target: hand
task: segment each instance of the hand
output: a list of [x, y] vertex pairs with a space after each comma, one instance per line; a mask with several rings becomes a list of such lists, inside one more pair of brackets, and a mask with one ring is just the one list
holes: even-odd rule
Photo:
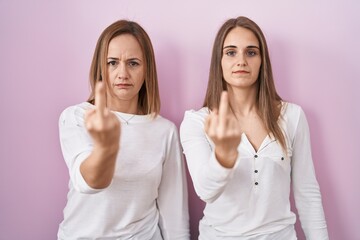
[[106, 106], [106, 96], [105, 87], [102, 82], [98, 82], [95, 87], [95, 109], [92, 109], [86, 112], [85, 119], [85, 125], [94, 142], [94, 148], [105, 150], [111, 149], [117, 152], [119, 147], [120, 131], [120, 123], [118, 119]]
[[241, 139], [241, 130], [238, 122], [234, 115], [229, 111], [229, 106], [228, 93], [223, 90], [220, 101], [219, 110], [215, 109], [210, 113], [205, 122], [205, 131], [210, 138], [215, 144], [215, 155], [220, 164], [225, 167], [229, 168], [233, 167], [236, 161], [238, 154], [237, 149]]

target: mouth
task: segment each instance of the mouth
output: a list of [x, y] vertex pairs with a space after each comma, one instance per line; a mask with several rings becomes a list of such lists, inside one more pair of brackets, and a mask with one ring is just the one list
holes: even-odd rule
[[237, 74], [249, 74], [249, 72], [244, 70], [237, 70], [239, 71], [235, 71], [232, 73]]
[[133, 85], [134, 84], [126, 83], [118, 83], [113, 85], [115, 86], [115, 87], [119, 89], [127, 89], [132, 87]]

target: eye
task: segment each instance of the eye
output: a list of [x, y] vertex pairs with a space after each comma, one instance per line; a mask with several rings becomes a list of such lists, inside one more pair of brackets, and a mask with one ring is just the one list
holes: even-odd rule
[[136, 61], [129, 61], [129, 63], [128, 63], [130, 67], [135, 67], [141, 65]]
[[249, 49], [251, 50], [247, 50], [246, 55], [250, 57], [252, 57], [258, 55], [258, 52], [255, 50]]
[[111, 62], [110, 60], [107, 64], [111, 66], [116, 66], [117, 65], [117, 61], [113, 60]]
[[229, 50], [225, 52], [226, 55], [231, 57], [236, 55], [236, 51], [234, 50]]

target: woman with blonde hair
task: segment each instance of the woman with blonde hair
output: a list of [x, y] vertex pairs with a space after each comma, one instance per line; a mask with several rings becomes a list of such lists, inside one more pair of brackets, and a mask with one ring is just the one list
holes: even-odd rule
[[121, 20], [112, 24], [103, 31], [97, 43], [90, 71], [90, 83], [92, 90], [88, 101], [65, 109], [60, 116], [59, 124], [61, 148], [70, 174], [68, 201], [64, 211], [64, 219], [59, 226], [58, 239], [133, 239], [150, 240], [189, 239], [187, 188], [181, 149], [176, 127], [173, 123], [159, 115], [160, 102], [154, 52], [149, 37], [140, 25], [131, 21]]
[[290, 209], [290, 188], [292, 184], [296, 204], [303, 229], [308, 240], [328, 240], [327, 228], [323, 211], [319, 186], [316, 179], [311, 155], [309, 129], [304, 113], [300, 106], [282, 100], [275, 88], [266, 40], [258, 25], [247, 17], [239, 17], [225, 21], [217, 34], [213, 47], [208, 86], [203, 107], [197, 111], [191, 110], [186, 112], [180, 128], [180, 137], [191, 177], [197, 194], [206, 204], [203, 217], [199, 226], [201, 240], [292, 240], [297, 239], [294, 227], [296, 216]]

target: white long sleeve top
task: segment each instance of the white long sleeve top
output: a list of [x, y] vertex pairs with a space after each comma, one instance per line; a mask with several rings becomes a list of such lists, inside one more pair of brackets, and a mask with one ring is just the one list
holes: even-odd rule
[[296, 215], [290, 210], [290, 185], [292, 184], [296, 206], [298, 211], [302, 227], [308, 240], [327, 240], [328, 236], [319, 187], [315, 174], [311, 153], [309, 130], [307, 120], [301, 107], [290, 103], [283, 103], [280, 123], [286, 138], [287, 148], [287, 154], [283, 153], [281, 146], [271, 134], [265, 138], [257, 153], [243, 132], [238, 149], [239, 154], [235, 165], [231, 169], [222, 167], [218, 162], [214, 153], [214, 144], [206, 134], [204, 130], [204, 122], [209, 113], [209, 108], [203, 108], [198, 111], [191, 110], [186, 112], [180, 128], [180, 136], [183, 149], [196, 193], [206, 204], [203, 218], [200, 222], [200, 237], [205, 235], [204, 239], [239, 239], [243, 240], [272, 239], [296, 239], [294, 230], [290, 231], [296, 220]]
[[113, 240], [117, 239], [148, 240], [175, 240], [189, 240], [189, 226], [187, 188], [184, 164], [176, 126], [168, 120], [160, 116], [153, 119], [148, 115], [136, 115], [114, 112], [120, 120], [131, 118], [128, 125], [121, 123], [120, 149], [116, 161], [116, 167], [112, 182], [106, 189], [93, 189], [85, 181], [80, 171], [80, 165], [90, 154], [93, 148], [93, 142], [84, 125], [84, 114], [87, 109], [95, 107], [89, 103], [85, 102], [78, 105], [69, 107], [62, 112], [59, 121], [60, 141], [63, 154], [70, 175], [68, 199], [64, 212], [64, 219], [59, 226], [58, 239], [64, 240], [87, 239], [100, 239]]

